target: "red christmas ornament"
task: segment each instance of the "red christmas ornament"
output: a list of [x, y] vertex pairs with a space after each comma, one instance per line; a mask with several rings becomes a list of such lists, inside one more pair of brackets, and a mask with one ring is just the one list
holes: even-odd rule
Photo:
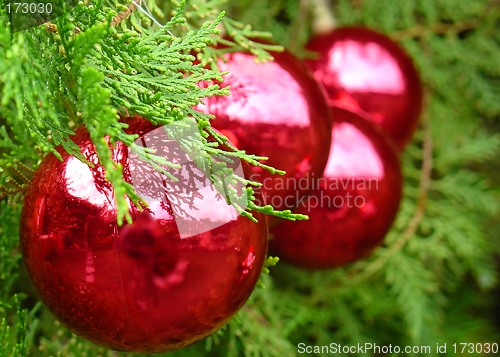
[[383, 239], [395, 218], [401, 198], [402, 184], [402, 177], [396, 149], [392, 141], [378, 128], [361, 116], [347, 110], [333, 107], [333, 115], [336, 121], [333, 131], [334, 138], [328, 162], [322, 177], [313, 181], [312, 193], [299, 206], [297, 213], [307, 214], [310, 220], [293, 222], [285, 221], [271, 230], [275, 239], [270, 241], [273, 252], [286, 261], [299, 266], [312, 269], [325, 269], [341, 266], [368, 255]]
[[308, 180], [315, 175], [320, 175], [325, 166], [331, 141], [331, 116], [324, 92], [305, 65], [287, 51], [280, 53], [273, 52], [274, 60], [263, 63], [256, 63], [254, 56], [249, 53], [234, 53], [225, 55], [225, 60], [217, 62], [221, 71], [229, 71], [220, 87], [230, 86], [231, 95], [226, 97], [214, 96], [204, 100], [204, 105], [198, 105], [197, 110], [215, 115], [212, 125], [223, 133], [240, 149], [252, 154], [269, 158], [264, 164], [286, 171], [286, 175], [280, 176], [258, 167], [253, 167], [253, 179], [262, 183], [261, 191], [266, 203], [278, 209], [291, 209], [299, 199], [307, 193], [306, 189], [294, 187], [293, 182], [301, 179]]
[[[180, 180], [176, 182], [160, 174], [119, 141], [113, 151], [113, 159], [123, 165], [126, 179], [148, 203], [149, 207], [141, 212], [130, 203], [130, 211], [134, 222], [120, 227], [116, 225], [116, 209], [112, 188], [104, 176], [104, 168], [99, 165], [94, 147], [85, 128], [78, 129], [74, 139], [84, 156], [95, 165], [93, 169], [61, 150], [62, 162], [50, 153], [42, 163], [29, 186], [22, 213], [21, 244], [24, 262], [34, 287], [40, 298], [61, 323], [75, 333], [95, 343], [115, 350], [153, 353], [177, 349], [203, 339], [227, 323], [249, 297], [259, 277], [267, 250], [267, 222], [263, 214], [253, 213], [259, 224], [238, 215], [234, 207], [226, 203], [226, 197], [218, 193], [200, 169], [192, 163], [176, 141], [167, 139], [163, 128], [157, 129], [141, 118], [129, 119], [129, 130], [141, 134], [136, 143], [156, 148], [158, 154], [182, 166], [169, 171]], [[241, 161], [247, 175], [252, 171]]]
[[308, 43], [307, 49], [318, 53], [319, 58], [305, 61], [312, 69], [317, 80], [324, 85], [328, 93], [330, 105], [343, 107], [354, 110], [361, 109], [371, 114], [371, 119], [383, 128], [394, 140], [401, 151], [407, 144], [417, 126], [422, 107], [423, 93], [420, 77], [411, 59], [402, 48], [388, 37], [380, 33], [364, 28], [349, 27], [337, 29], [327, 34], [317, 36]]

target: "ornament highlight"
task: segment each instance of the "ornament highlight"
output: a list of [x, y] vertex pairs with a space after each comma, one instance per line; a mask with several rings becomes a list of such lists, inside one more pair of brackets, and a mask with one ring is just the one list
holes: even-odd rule
[[226, 97], [216, 96], [204, 99], [204, 104], [196, 106], [197, 110], [215, 115], [212, 125], [228, 137], [240, 150], [244, 150], [248, 153], [270, 158], [264, 164], [286, 171], [284, 176], [273, 174], [259, 167], [252, 167], [254, 180], [262, 183], [261, 192], [265, 202], [277, 209], [290, 209], [294, 207], [294, 202], [306, 195], [308, 191], [301, 188], [295, 189], [287, 183], [293, 180], [308, 179], [315, 175], [320, 175], [325, 166], [331, 141], [331, 115], [323, 90], [305, 65], [291, 54], [286, 51], [281, 53], [271, 52], [275, 60], [257, 64], [252, 54], [239, 52], [224, 55], [225, 60], [219, 60], [218, 64], [220, 71], [229, 71], [220, 85], [224, 87], [229, 86], [231, 95]]
[[[24, 203], [21, 220], [21, 245], [24, 262], [33, 285], [41, 300], [63, 325], [75, 333], [97, 344], [115, 350], [154, 353], [175, 350], [207, 337], [228, 322], [249, 297], [260, 275], [267, 249], [267, 223], [265, 215], [253, 213], [258, 223], [239, 215], [235, 207], [225, 201], [234, 199], [232, 195], [221, 195], [200, 166], [181, 148], [180, 141], [167, 135], [164, 127], [156, 128], [140, 117], [125, 119], [130, 125], [128, 130], [141, 134], [135, 144], [157, 149], [155, 153], [180, 166], [176, 168], [164, 168], [179, 180], [177, 182], [162, 174], [119, 141], [112, 151], [114, 160], [123, 165], [125, 178], [149, 204], [142, 212], [129, 203], [133, 223], [118, 227], [116, 223], [116, 209], [112, 187], [105, 179], [103, 167], [98, 163], [96, 151], [85, 128], [79, 128], [74, 139], [85, 158], [94, 164], [93, 170], [61, 149], [62, 163], [51, 153], [45, 158], [31, 182]], [[228, 165], [236, 172], [240, 169], [248, 176], [251, 172], [247, 164], [237, 159]], [[241, 193], [243, 188], [231, 186]], [[230, 186], [232, 177], [225, 177]]]
[[270, 230], [274, 237], [270, 242], [271, 252], [286, 261], [301, 267], [312, 269], [324, 269], [338, 267], [367, 256], [381, 242], [391, 226], [397, 214], [402, 192], [402, 176], [396, 149], [392, 141], [378, 127], [359, 115], [342, 108], [332, 108], [335, 121], [333, 132], [333, 141], [328, 162], [322, 177], [313, 179], [312, 193], [306, 198], [295, 212], [309, 215], [309, 220], [293, 222], [284, 221]]
[[383, 128], [393, 139], [401, 151], [411, 139], [412, 135], [418, 124], [418, 120], [422, 110], [423, 92], [420, 76], [411, 59], [401, 47], [387, 36], [369, 29], [357, 27], [338, 28], [329, 33], [316, 36], [307, 44], [306, 49], [318, 53], [318, 58], [305, 60], [313, 71], [316, 79], [324, 85], [328, 94], [330, 105], [343, 107], [356, 111], [360, 109], [369, 113], [372, 120]]

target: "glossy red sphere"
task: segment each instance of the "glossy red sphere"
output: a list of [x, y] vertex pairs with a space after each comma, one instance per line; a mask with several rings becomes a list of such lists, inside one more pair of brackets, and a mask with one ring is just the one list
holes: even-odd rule
[[264, 164], [286, 171], [284, 176], [274, 175], [259, 167], [253, 167], [253, 178], [263, 184], [261, 191], [266, 203], [278, 209], [292, 209], [297, 198], [305, 195], [307, 191], [303, 189], [295, 189], [290, 182], [302, 179], [306, 180], [315, 175], [320, 175], [325, 166], [331, 141], [331, 115], [323, 90], [303, 63], [286, 51], [281, 53], [272, 53], [274, 60], [263, 63], [255, 63], [255, 57], [248, 53], [234, 53], [225, 55], [225, 61], [221, 60], [217, 63], [221, 71], [229, 71], [221, 85], [223, 87], [229, 86], [231, 95], [224, 97], [216, 96], [205, 99], [205, 105], [199, 105], [196, 109], [215, 115], [212, 125], [223, 133], [240, 149], [250, 154], [268, 157]]
[[309, 215], [309, 220], [293, 222], [285, 221], [271, 230], [274, 237], [271, 241], [272, 253], [291, 263], [302, 267], [314, 269], [323, 269], [341, 266], [366, 256], [381, 242], [391, 226], [396, 216], [401, 198], [402, 188], [402, 177], [396, 149], [392, 141], [379, 128], [359, 115], [341, 108], [332, 108], [336, 123], [332, 133], [334, 138], [327, 165], [322, 178], [313, 181], [312, 193], [302, 202], [296, 212]]
[[411, 59], [402, 48], [388, 37], [367, 28], [338, 28], [330, 33], [315, 37], [306, 46], [308, 50], [317, 52], [318, 58], [305, 61], [312, 69], [317, 80], [323, 84], [328, 92], [329, 100], [331, 105], [363, 110], [371, 114], [371, 119], [379, 125], [393, 138], [400, 150], [407, 144], [417, 126], [422, 107], [423, 93], [420, 77]]
[[[63, 163], [51, 154], [45, 158], [30, 184], [23, 207], [21, 225], [21, 244], [24, 262], [34, 287], [42, 301], [61, 323], [75, 333], [95, 343], [112, 349], [126, 351], [157, 352], [174, 350], [203, 339], [227, 323], [249, 297], [259, 277], [267, 250], [267, 222], [263, 215], [254, 212], [259, 224], [238, 215], [234, 207], [227, 204], [224, 197], [211, 187], [197, 166], [185, 161], [176, 142], [156, 136], [161, 144], [159, 153], [173, 162], [184, 163], [182, 168], [171, 171], [180, 182], [169, 181], [146, 163], [140, 160], [120, 141], [113, 150], [113, 159], [123, 165], [126, 180], [134, 184], [137, 192], [148, 201], [149, 207], [141, 212], [130, 203], [130, 211], [134, 222], [118, 228], [113, 190], [105, 179], [103, 167], [99, 165], [94, 147], [86, 130], [81, 128], [73, 139], [86, 158], [95, 165], [93, 169], [61, 150]], [[130, 131], [140, 133], [142, 141], [154, 127], [140, 118], [130, 119]]]

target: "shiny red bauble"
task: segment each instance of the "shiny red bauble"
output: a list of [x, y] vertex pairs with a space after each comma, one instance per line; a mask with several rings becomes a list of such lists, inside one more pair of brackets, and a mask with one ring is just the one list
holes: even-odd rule
[[275, 60], [256, 64], [254, 55], [239, 52], [224, 55], [224, 60], [219, 60], [218, 64], [220, 71], [229, 71], [220, 87], [229, 86], [231, 95], [226, 97], [216, 96], [205, 99], [204, 104], [197, 107], [198, 110], [215, 115], [212, 125], [226, 135], [239, 149], [244, 150], [249, 154], [268, 157], [264, 164], [286, 171], [286, 175], [280, 176], [258, 167], [253, 167], [253, 178], [263, 184], [261, 191], [266, 203], [278, 209], [288, 209], [293, 208], [297, 200], [308, 192], [300, 188], [296, 189], [294, 182], [301, 179], [307, 180], [312, 176], [321, 174], [325, 166], [331, 141], [331, 116], [324, 92], [305, 65], [287, 51], [279, 53], [271, 52]]
[[401, 151], [409, 141], [416, 127], [422, 109], [423, 93], [420, 77], [411, 59], [402, 48], [388, 37], [380, 33], [365, 28], [350, 27], [337, 29], [327, 34], [320, 35], [314, 38], [307, 44], [306, 48], [317, 53], [318, 58], [305, 61], [313, 70], [315, 78], [324, 85], [327, 91], [331, 105], [363, 110], [369, 113], [372, 120], [382, 127], [393, 139]]
[[[63, 325], [75, 333], [99, 345], [122, 351], [158, 352], [174, 350], [203, 339], [227, 323], [249, 297], [260, 275], [267, 249], [267, 222], [263, 215], [255, 213], [258, 223], [238, 215], [234, 206], [226, 204], [226, 199], [210, 186], [210, 182], [182, 151], [176, 141], [170, 140], [146, 121], [138, 117], [126, 120], [130, 125], [129, 131], [141, 134], [138, 144], [156, 140], [156, 151], [169, 160], [183, 165], [170, 171], [179, 181], [174, 181], [159, 173], [119, 141], [112, 151], [114, 160], [122, 165], [126, 179], [149, 204], [142, 212], [129, 202], [133, 223], [118, 227], [113, 189], [104, 177], [104, 169], [98, 162], [95, 149], [86, 130], [80, 127], [73, 139], [83, 154], [95, 166], [92, 170], [84, 163], [60, 150], [62, 162], [51, 154], [46, 157], [33, 178], [26, 195], [21, 218], [21, 245], [24, 262], [34, 287], [41, 300]], [[248, 175], [250, 168], [241, 163]]]
[[274, 237], [271, 241], [272, 252], [284, 260], [301, 267], [313, 269], [324, 269], [338, 267], [366, 256], [381, 242], [391, 226], [397, 214], [402, 192], [402, 177], [396, 149], [392, 141], [378, 127], [359, 115], [341, 108], [332, 108], [336, 122], [333, 131], [333, 141], [328, 162], [322, 177], [314, 180], [311, 194], [299, 206], [296, 212], [309, 215], [309, 220], [293, 222], [285, 221], [271, 230]]

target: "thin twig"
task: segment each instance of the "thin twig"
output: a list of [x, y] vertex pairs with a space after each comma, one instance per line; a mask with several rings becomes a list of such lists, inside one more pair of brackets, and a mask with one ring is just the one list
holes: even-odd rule
[[110, 24], [112, 26], [116, 26], [129, 17], [135, 10], [138, 5], [139, 4], [135, 1], [141, 1], [139, 0], [134, 0], [127, 6], [127, 10], [121, 12], [116, 16], [113, 18]]
[[397, 41], [405, 40], [405, 39], [421, 37], [426, 34], [432, 33], [433, 34], [459, 33], [465, 31], [475, 29], [480, 23], [479, 19], [475, 19], [452, 24], [439, 23], [431, 25], [418, 25], [413, 27], [406, 30], [398, 31], [391, 34], [390, 35], [391, 38]]
[[[145, 14], [150, 20], [154, 22], [158, 27], [163, 28], [163, 25], [154, 18], [146, 3], [143, 8], [141, 5], [143, 0], [132, 0], [132, 3], [127, 6], [127, 10], [123, 11], [113, 18], [110, 24], [113, 28], [126, 19], [137, 9]], [[169, 30], [166, 32], [173, 37], [177, 37]]]
[[[139, 0], [139, 2], [138, 4], [137, 2], [138, 0], [133, 0], [136, 1], [136, 5], [137, 9], [138, 9], [142, 12], [158, 26], [163, 29], [163, 25], [158, 22], [151, 13], [151, 12], [147, 6], [146, 4], [144, 9], [140, 4], [142, 1], [143, 0]], [[173, 34], [169, 32], [172, 36], [174, 36]]]

